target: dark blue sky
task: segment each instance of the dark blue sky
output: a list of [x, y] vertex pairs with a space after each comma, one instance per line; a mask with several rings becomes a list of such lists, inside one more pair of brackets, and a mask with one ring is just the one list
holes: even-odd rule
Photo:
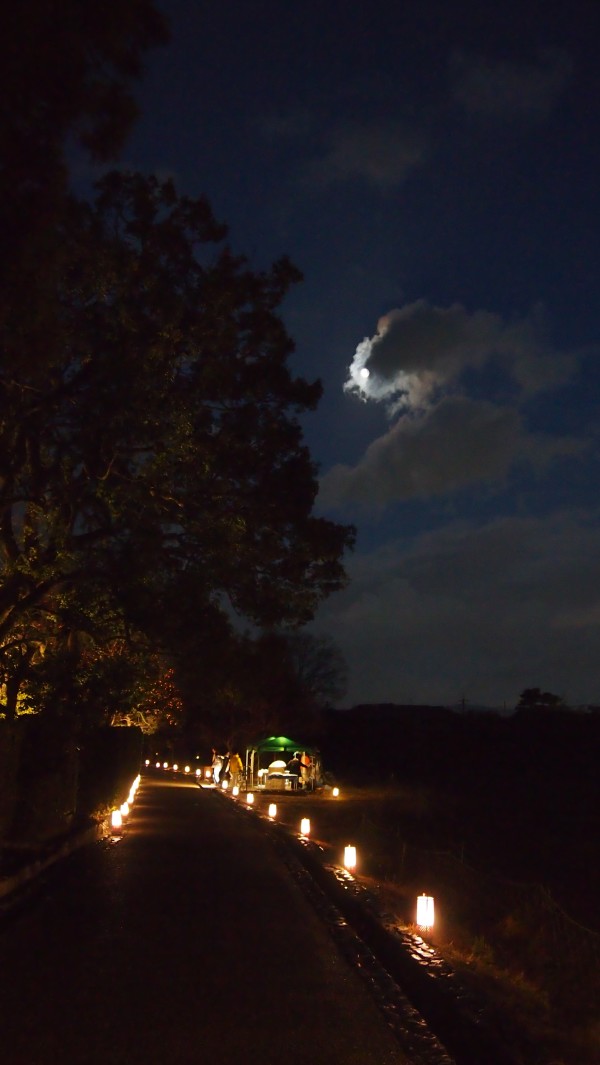
[[598, 358], [600, 90], [596, 4], [576, 2], [551, 12], [547, 3], [450, 4], [436, 0], [305, 3], [162, 0], [159, 5], [171, 22], [172, 44], [149, 58], [139, 97], [143, 115], [125, 153], [125, 165], [174, 177], [181, 192], [208, 195], [217, 216], [229, 224], [232, 247], [262, 266], [285, 251], [305, 273], [305, 282], [288, 300], [284, 316], [297, 345], [294, 366], [303, 376], [322, 378], [326, 392], [318, 412], [306, 420], [306, 436], [322, 475], [319, 509], [359, 527], [357, 552], [349, 561], [350, 587], [324, 604], [315, 625], [336, 639], [352, 667], [347, 701], [514, 703], [523, 687], [542, 686], [576, 703], [600, 702], [600, 534], [598, 500]]

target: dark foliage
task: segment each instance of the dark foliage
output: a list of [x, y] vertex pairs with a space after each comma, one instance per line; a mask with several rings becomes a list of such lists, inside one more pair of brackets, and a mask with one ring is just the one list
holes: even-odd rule
[[[114, 172], [101, 180], [94, 203], [77, 201], [68, 193], [66, 159], [68, 140], [77, 141], [93, 158], [106, 159], [118, 150], [135, 111], [130, 90], [146, 49], [166, 39], [162, 21], [148, 0], [127, 0], [118, 7], [70, 2], [59, 8], [31, 0], [5, 14], [8, 58], [0, 133], [0, 225], [3, 236], [0, 287], [0, 631], [2, 700], [9, 718], [16, 714], [20, 697], [36, 710], [46, 703], [65, 708], [85, 693], [80, 670], [86, 647], [131, 644], [133, 660], [148, 664], [152, 653], [182, 658], [215, 630], [223, 637], [228, 608], [260, 625], [299, 624], [311, 618], [318, 602], [345, 582], [341, 555], [352, 544], [353, 530], [313, 516], [317, 472], [302, 438], [299, 416], [317, 405], [322, 387], [292, 376], [287, 363], [294, 346], [279, 315], [280, 304], [301, 275], [285, 256], [266, 270], [255, 270], [225, 244], [226, 228], [216, 221], [205, 198], [180, 197], [170, 182]], [[107, 667], [84, 680], [89, 685], [117, 674]]]

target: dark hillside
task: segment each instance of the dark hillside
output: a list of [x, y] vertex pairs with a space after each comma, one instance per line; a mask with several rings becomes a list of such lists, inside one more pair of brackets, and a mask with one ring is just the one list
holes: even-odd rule
[[556, 900], [575, 918], [592, 927], [600, 927], [595, 904], [600, 890], [598, 843], [600, 836], [600, 714], [568, 711], [518, 712], [506, 718], [492, 712], [458, 713], [443, 707], [375, 705], [329, 713], [324, 749], [327, 768], [356, 784], [396, 783], [426, 790], [429, 796], [414, 832], [428, 845], [453, 852], [495, 876], [547, 885]]

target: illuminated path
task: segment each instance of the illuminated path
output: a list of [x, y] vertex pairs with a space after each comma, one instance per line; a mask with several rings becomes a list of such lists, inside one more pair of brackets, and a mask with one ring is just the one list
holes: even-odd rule
[[329, 933], [274, 850], [268, 836], [252, 815], [235, 810], [231, 801], [188, 782], [142, 781], [126, 834], [118, 843], [101, 843], [81, 849], [51, 874], [37, 900], [0, 930], [0, 1055], [3, 1065], [150, 1065], [164, 1062], [173, 1065], [212, 1062], [225, 1065], [294, 1065], [303, 1061], [325, 1065], [405, 1065], [406, 1059], [360, 978], [341, 956]]

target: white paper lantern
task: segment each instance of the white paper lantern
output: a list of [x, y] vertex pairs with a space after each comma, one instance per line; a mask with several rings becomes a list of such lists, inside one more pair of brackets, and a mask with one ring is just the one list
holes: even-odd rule
[[433, 928], [434, 924], [434, 898], [425, 894], [421, 894], [417, 900], [417, 915], [416, 922], [419, 927], [426, 930]]
[[357, 861], [356, 852], [356, 847], [352, 845], [346, 845], [344, 852], [344, 867], [348, 870], [355, 870]]

